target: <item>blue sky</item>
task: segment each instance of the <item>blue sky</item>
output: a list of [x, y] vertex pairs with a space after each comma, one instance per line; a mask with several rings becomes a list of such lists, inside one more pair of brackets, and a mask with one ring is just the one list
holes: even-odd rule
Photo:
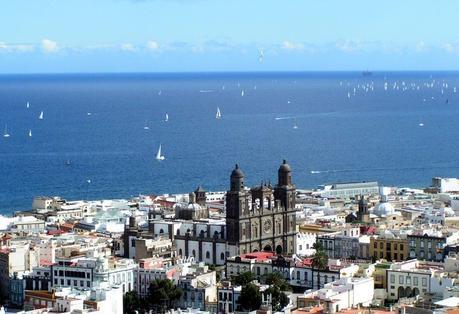
[[361, 0], [286, 0], [280, 1], [258, 0], [49, 0], [0, 0], [0, 73], [97, 72], [222, 71], [361, 70], [459, 70], [459, 0], [424, 1], [404, 0], [367, 1]]

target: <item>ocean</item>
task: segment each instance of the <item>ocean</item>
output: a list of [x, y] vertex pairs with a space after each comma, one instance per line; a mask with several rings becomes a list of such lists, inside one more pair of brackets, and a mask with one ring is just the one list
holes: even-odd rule
[[[245, 173], [247, 185], [257, 185], [264, 181], [276, 182], [278, 167], [284, 158], [291, 164], [296, 188], [314, 188], [321, 184], [340, 182], [376, 180], [384, 185], [422, 187], [429, 186], [433, 176], [459, 177], [459, 144], [456, 137], [459, 133], [459, 96], [453, 88], [459, 87], [459, 72], [376, 72], [366, 77], [359, 72], [325, 72], [320, 73], [223, 73], [4, 75], [0, 76], [0, 129], [3, 133], [5, 125], [10, 136], [0, 138], [0, 213], [9, 214], [16, 210], [30, 209], [34, 196], [60, 196], [68, 200], [87, 199], [124, 198], [141, 194], [188, 193], [200, 185], [209, 190], [228, 190], [230, 172], [237, 162]], [[158, 162], [155, 158], [160, 143], [165, 160]], [[222, 119], [215, 119], [217, 107], [221, 109]], [[42, 110], [44, 114], [44, 120], [37, 119]], [[170, 121], [163, 121], [167, 112]], [[27, 136], [30, 128], [33, 137]]]

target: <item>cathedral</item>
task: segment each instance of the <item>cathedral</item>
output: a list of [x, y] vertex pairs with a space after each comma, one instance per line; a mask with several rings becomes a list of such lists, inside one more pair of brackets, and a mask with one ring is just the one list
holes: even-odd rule
[[290, 167], [284, 159], [278, 171], [278, 181], [275, 187], [265, 183], [248, 189], [244, 186], [245, 176], [237, 164], [230, 177], [230, 189], [226, 195], [226, 219], [227, 239], [229, 246], [236, 246], [238, 254], [260, 251], [274, 251], [279, 254], [291, 254], [295, 253], [296, 237], [296, 216], [295, 205], [296, 189], [292, 182], [292, 172]]

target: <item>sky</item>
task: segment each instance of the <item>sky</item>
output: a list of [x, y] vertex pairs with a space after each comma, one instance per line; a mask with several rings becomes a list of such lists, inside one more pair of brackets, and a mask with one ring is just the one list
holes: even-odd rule
[[459, 0], [391, 0], [379, 1], [357, 0], [225, 0], [0, 0], [0, 73], [63, 73], [86, 72], [177, 72], [200, 71], [280, 71], [415, 70], [459, 70]]

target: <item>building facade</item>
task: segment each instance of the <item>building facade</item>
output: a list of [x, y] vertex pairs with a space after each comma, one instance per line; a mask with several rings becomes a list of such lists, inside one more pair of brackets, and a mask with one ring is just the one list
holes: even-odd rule
[[259, 251], [273, 251], [284, 254], [294, 254], [296, 246], [296, 214], [295, 205], [296, 189], [292, 182], [292, 170], [285, 160], [278, 170], [278, 183], [274, 188], [269, 184], [265, 183], [247, 190], [245, 186], [245, 176], [237, 164], [233, 171], [230, 180], [230, 189], [227, 193], [226, 200], [226, 211], [227, 239], [229, 244], [237, 247], [237, 254]]

